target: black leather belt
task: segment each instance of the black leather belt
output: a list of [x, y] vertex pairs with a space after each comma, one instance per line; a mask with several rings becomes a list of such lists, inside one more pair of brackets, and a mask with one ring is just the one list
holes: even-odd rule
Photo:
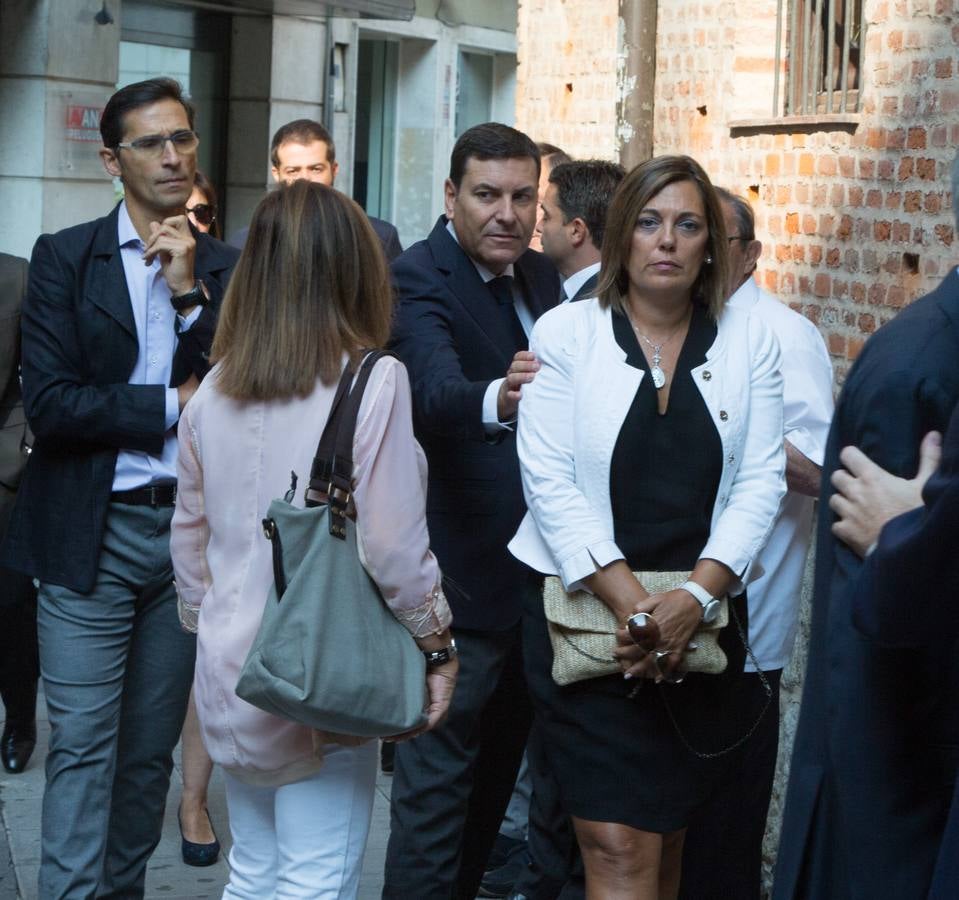
[[111, 502], [129, 505], [160, 507], [171, 507], [175, 505], [177, 488], [175, 483], [152, 485], [132, 490], [112, 492], [110, 496]]

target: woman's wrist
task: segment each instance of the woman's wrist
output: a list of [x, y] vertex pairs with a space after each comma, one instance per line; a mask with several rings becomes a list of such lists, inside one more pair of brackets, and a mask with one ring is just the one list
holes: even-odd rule
[[450, 647], [453, 642], [453, 638], [450, 629], [448, 628], [438, 634], [431, 634], [421, 637], [415, 638], [418, 647], [424, 652], [430, 653], [439, 651]]

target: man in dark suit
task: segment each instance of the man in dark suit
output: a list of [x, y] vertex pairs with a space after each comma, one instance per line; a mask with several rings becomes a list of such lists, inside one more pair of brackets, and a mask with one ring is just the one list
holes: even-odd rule
[[[276, 184], [288, 184], [298, 179], [307, 179], [332, 187], [339, 167], [335, 157], [335, 145], [329, 132], [321, 123], [307, 119], [299, 119], [282, 126], [275, 133], [271, 142], [271, 173]], [[368, 215], [370, 223], [381, 242], [388, 261], [393, 262], [403, 251], [396, 228], [390, 222]], [[229, 244], [241, 249], [245, 243], [249, 228], [244, 228], [229, 237]]]
[[146, 862], [159, 839], [172, 762], [192, 680], [196, 640], [180, 628], [168, 545], [176, 478], [176, 421], [205, 372], [218, 307], [238, 252], [190, 228], [184, 208], [194, 184], [197, 142], [192, 110], [173, 79], [154, 79], [123, 87], [109, 100], [100, 119], [105, 171], [123, 181], [125, 199], [106, 217], [39, 238], [34, 249], [22, 320], [24, 404], [36, 441], [20, 487], [0, 562], [37, 578], [40, 661], [51, 729], [43, 804], [39, 896], [46, 898], [142, 897]]
[[[0, 567], [0, 606], [4, 623], [0, 633], [0, 692], [5, 710], [3, 732], [0, 741], [0, 757], [6, 772], [19, 773], [25, 769], [36, 743], [36, 705], [39, 668], [37, 649], [35, 589], [29, 575]], [[20, 357], [20, 322], [21, 306], [26, 289], [28, 264], [26, 260], [0, 253], [0, 541], [6, 531], [18, 487], [32, 442], [23, 409], [19, 377]]]
[[613, 195], [625, 175], [623, 166], [602, 160], [563, 162], [551, 171], [546, 190], [541, 201], [541, 215], [537, 225], [543, 252], [556, 266], [563, 280], [561, 301], [574, 301], [594, 296], [599, 278], [601, 248], [604, 235], [607, 210]]
[[[928, 891], [943, 821], [950, 801], [959, 747], [959, 648], [954, 638], [938, 639], [912, 655], [882, 645], [857, 631], [851, 610], [861, 589], [862, 560], [832, 532], [836, 514], [824, 503], [819, 518], [817, 566], [808, 662], [773, 891], [774, 900], [833, 897], [922, 898]], [[953, 269], [935, 291], [911, 304], [869, 340], [849, 374], [837, 406], [823, 464], [822, 497], [829, 499], [833, 492], [831, 480], [843, 448], [853, 444], [890, 473], [911, 478], [918, 468], [920, 440], [931, 430], [943, 431], [959, 397], [959, 274]], [[915, 613], [914, 597], [906, 595], [896, 617], [907, 622]], [[959, 159], [953, 167], [953, 188], [959, 190]]]
[[538, 367], [528, 350], [528, 334], [536, 318], [558, 300], [559, 281], [551, 262], [527, 248], [535, 224], [539, 152], [529, 137], [507, 126], [491, 123], [470, 128], [456, 142], [445, 187], [445, 212], [427, 239], [412, 246], [392, 266], [400, 297], [393, 346], [410, 371], [416, 433], [429, 461], [428, 519], [432, 547], [445, 574], [445, 588], [453, 613], [462, 670], [449, 717], [442, 727], [397, 747], [384, 898], [473, 898], [513, 786], [528, 731], [530, 707], [522, 671], [519, 625], [524, 593], [533, 574], [507, 552], [507, 546], [525, 511], [513, 430], [522, 384], [530, 382]]

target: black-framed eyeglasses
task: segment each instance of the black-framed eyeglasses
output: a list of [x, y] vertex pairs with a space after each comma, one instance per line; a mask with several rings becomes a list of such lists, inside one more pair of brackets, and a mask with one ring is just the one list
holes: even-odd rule
[[127, 142], [118, 143], [115, 149], [128, 149], [145, 158], [159, 158], [163, 153], [166, 143], [170, 142], [178, 154], [187, 154], [193, 152], [198, 145], [199, 137], [195, 131], [189, 130], [180, 130], [167, 135], [146, 135]]
[[191, 207], [186, 207], [186, 213], [192, 214], [197, 224], [206, 227], [211, 226], [216, 218], [216, 207], [206, 203], [199, 203]]

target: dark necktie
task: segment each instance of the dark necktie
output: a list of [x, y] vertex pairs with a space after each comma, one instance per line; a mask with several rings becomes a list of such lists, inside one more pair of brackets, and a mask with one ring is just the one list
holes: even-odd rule
[[514, 352], [528, 349], [528, 340], [516, 311], [512, 288], [513, 277], [506, 275], [501, 275], [490, 280], [487, 284], [497, 303], [514, 343]]

